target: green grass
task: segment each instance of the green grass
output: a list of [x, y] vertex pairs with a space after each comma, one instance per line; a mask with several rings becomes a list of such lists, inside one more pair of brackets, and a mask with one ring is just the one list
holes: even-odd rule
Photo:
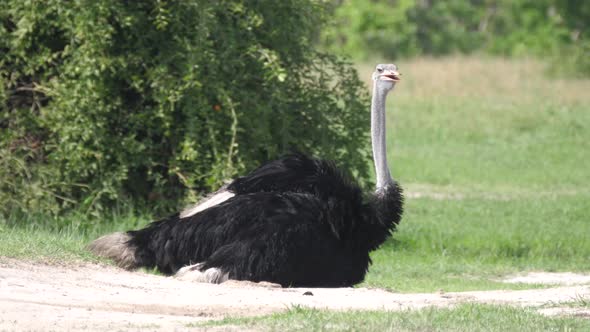
[[[365, 286], [384, 287], [404, 292], [445, 290], [450, 291], [515, 287], [494, 281], [507, 274], [532, 270], [590, 271], [590, 244], [586, 239], [590, 231], [590, 172], [587, 167], [590, 156], [590, 80], [552, 80], [545, 76], [543, 67], [536, 61], [509, 61], [501, 59], [460, 58], [420, 59], [399, 64], [404, 77], [388, 98], [388, 155], [393, 174], [403, 185], [408, 196], [404, 218], [393, 239], [372, 255], [374, 262], [365, 282]], [[361, 66], [361, 73], [365, 78], [373, 68]]]
[[578, 295], [571, 300], [570, 301], [560, 302], [550, 301], [545, 304], [540, 307], [542, 308], [553, 308], [557, 307], [564, 308], [564, 307], [569, 308], [590, 309], [590, 298]]
[[379, 311], [355, 311], [339, 312], [301, 308], [295, 307], [284, 313], [252, 318], [227, 318], [223, 320], [203, 324], [189, 325], [188, 327], [236, 326], [242, 329], [277, 331], [490, 331], [588, 331], [590, 327], [590, 321], [578, 318], [548, 318], [537, 313], [532, 309], [526, 309], [502, 306], [467, 304], [463, 304], [451, 309], [429, 308], [412, 311], [389, 312]]
[[31, 261], [45, 261], [66, 262], [77, 261], [106, 262], [92, 255], [85, 248], [90, 241], [104, 234], [138, 228], [146, 224], [151, 219], [147, 215], [137, 216], [128, 211], [124, 213], [114, 213], [110, 216], [102, 218], [93, 218], [77, 215], [72, 215], [65, 217], [52, 218], [30, 215], [19, 220], [11, 219], [0, 225], [0, 256], [23, 259]]
[[590, 181], [584, 164], [590, 157], [590, 105], [560, 105], [547, 102], [538, 104], [514, 103], [498, 104], [491, 100], [484, 103], [480, 100], [473, 99], [449, 100], [433, 102], [416, 100], [406, 97], [395, 98], [395, 91], [389, 103], [392, 109], [389, 119], [393, 126], [389, 141], [391, 148], [390, 159], [398, 176], [410, 183], [425, 183], [437, 186], [453, 186], [463, 190], [507, 193], [524, 190], [528, 192], [539, 191], [546, 193], [564, 191], [590, 193], [587, 185]]
[[[507, 274], [533, 270], [560, 271], [590, 271], [590, 178], [590, 80], [557, 80], [545, 75], [543, 67], [536, 61], [453, 57], [440, 59], [418, 59], [399, 63], [404, 78], [388, 98], [388, 148], [392, 172], [404, 187], [407, 195], [404, 218], [393, 239], [372, 255], [374, 262], [362, 286], [383, 287], [402, 292], [454, 291], [484, 289], [519, 288], [526, 286], [502, 284], [496, 280]], [[49, 221], [32, 216], [0, 226], [0, 255], [30, 259], [97, 260], [84, 251], [84, 246], [99, 235], [117, 230], [136, 228], [148, 222], [150, 217], [121, 213], [102, 220], [74, 216]], [[362, 77], [368, 77], [373, 66], [360, 66]]]
[[567, 303], [566, 305], [571, 307], [578, 308], [585, 308], [590, 309], [590, 298], [587, 298], [579, 296], [572, 301]]
[[590, 244], [586, 237], [590, 232], [590, 224], [585, 217], [590, 215], [590, 210], [585, 197], [566, 196], [558, 198], [497, 200], [475, 199], [450, 200], [412, 199], [407, 201], [405, 218], [394, 238], [372, 255], [374, 263], [365, 282], [366, 286], [384, 287], [403, 292], [446, 290], [450, 291], [513, 288], [517, 286], [492, 281], [504, 275], [528, 270], [565, 271], [590, 271]]
[[99, 261], [83, 248], [89, 239], [75, 232], [69, 231], [53, 231], [41, 228], [30, 229], [19, 227], [0, 228], [0, 256], [19, 258], [34, 261], [44, 261], [48, 260], [60, 262], [81, 260], [88, 261]]

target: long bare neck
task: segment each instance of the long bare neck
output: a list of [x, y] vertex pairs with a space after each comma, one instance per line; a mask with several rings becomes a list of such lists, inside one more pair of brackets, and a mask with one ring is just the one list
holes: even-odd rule
[[393, 183], [388, 166], [386, 154], [386, 134], [385, 103], [388, 92], [377, 88], [377, 81], [374, 82], [371, 110], [371, 131], [373, 155], [376, 172], [377, 187], [377, 191], [384, 188]]

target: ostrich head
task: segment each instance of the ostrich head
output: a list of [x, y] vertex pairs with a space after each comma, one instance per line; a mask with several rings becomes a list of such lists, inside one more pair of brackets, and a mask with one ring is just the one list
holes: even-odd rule
[[395, 84], [401, 80], [400, 76], [401, 76], [396, 65], [394, 64], [378, 64], [375, 70], [372, 75], [372, 78], [375, 83], [375, 87], [380, 90], [384, 90], [388, 93], [395, 85]]
[[381, 191], [393, 183], [388, 166], [386, 154], [386, 144], [385, 107], [387, 94], [392, 90], [396, 83], [400, 81], [401, 74], [397, 71], [397, 66], [393, 64], [378, 64], [372, 76], [374, 83], [373, 90], [373, 94], [371, 106], [371, 130], [373, 154], [376, 172], [377, 187], [377, 191]]

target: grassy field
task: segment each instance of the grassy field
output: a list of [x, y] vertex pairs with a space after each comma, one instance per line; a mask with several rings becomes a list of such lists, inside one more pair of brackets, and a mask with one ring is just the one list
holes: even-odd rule
[[17, 221], [11, 219], [6, 225], [0, 224], [0, 256], [25, 259], [31, 261], [52, 262], [72, 261], [107, 262], [100, 258], [93, 256], [85, 247], [92, 240], [101, 235], [112, 232], [139, 228], [151, 220], [149, 216], [137, 216], [128, 211], [126, 212], [115, 212], [106, 220], [89, 219], [83, 216], [71, 215], [65, 218], [53, 219], [48, 220], [38, 216], [29, 216]]
[[[571, 80], [556, 78], [538, 61], [467, 57], [453, 57], [442, 59], [420, 59], [398, 62], [404, 79], [388, 99], [389, 157], [393, 175], [405, 187], [407, 198], [404, 219], [393, 239], [372, 255], [374, 263], [363, 286], [380, 287], [402, 292], [454, 291], [533, 287], [501, 283], [497, 280], [506, 275], [531, 270], [558, 271], [590, 271], [590, 172], [590, 80]], [[341, 329], [350, 330], [487, 330], [548, 330], [589, 329], [588, 323], [577, 320], [544, 318], [529, 310], [476, 305], [466, 305], [453, 309], [429, 309], [411, 313], [356, 312], [340, 313], [299, 309], [257, 320], [227, 320], [223, 324], [243, 324], [281, 330], [288, 326], [295, 330]], [[62, 222], [65, 226], [55, 230], [32, 218], [29, 227], [0, 226], [0, 256], [47, 260], [97, 260], [84, 251], [84, 245], [101, 233], [137, 227], [149, 221], [149, 217], [138, 217], [123, 213], [113, 217], [114, 223], [99, 224], [72, 217]], [[370, 77], [373, 66], [360, 65], [359, 70], [364, 78]], [[329, 321], [345, 322], [340, 326], [327, 326]]]
[[[561, 270], [590, 271], [590, 244], [586, 239], [590, 233], [590, 172], [587, 165], [590, 152], [590, 80], [569, 80], [553, 78], [541, 63], [531, 60], [507, 60], [494, 58], [454, 57], [443, 59], [419, 59], [398, 63], [404, 79], [389, 97], [389, 156], [393, 174], [405, 186], [408, 197], [405, 216], [394, 239], [373, 255], [374, 263], [365, 285], [386, 287], [400, 291], [423, 291], [503, 288], [507, 285], [491, 281], [502, 275], [527, 270]], [[360, 71], [365, 78], [371, 70], [372, 66], [361, 66]]]
[[264, 329], [271, 331], [440, 331], [484, 331], [488, 332], [521, 331], [584, 331], [590, 329], [590, 320], [585, 320], [569, 318], [549, 318], [538, 314], [534, 310], [501, 306], [465, 304], [449, 309], [442, 309], [428, 308], [422, 310], [394, 312], [372, 311], [359, 311], [337, 312], [307, 309], [295, 307], [283, 313], [266, 316], [262, 318], [230, 318], [204, 325], [200, 324], [194, 327], [213, 326], [235, 326], [246, 327], [252, 330]]

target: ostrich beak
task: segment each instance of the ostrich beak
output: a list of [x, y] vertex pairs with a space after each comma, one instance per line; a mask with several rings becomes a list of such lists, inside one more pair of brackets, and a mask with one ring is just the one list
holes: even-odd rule
[[386, 70], [380, 75], [380, 79], [387, 81], [392, 81], [397, 82], [401, 81], [401, 77], [400, 79], [401, 74], [397, 71], [391, 70]]

